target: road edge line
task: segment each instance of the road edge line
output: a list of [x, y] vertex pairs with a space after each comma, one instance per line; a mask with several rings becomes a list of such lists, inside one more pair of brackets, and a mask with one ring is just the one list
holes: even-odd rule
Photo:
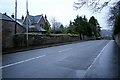
[[97, 54], [97, 56], [92, 63], [87, 69], [85, 73], [85, 75], [84, 78], [89, 70], [90, 70], [97, 60], [102, 54], [105, 49], [109, 44], [109, 42], [110, 44], [112, 40], [108, 42], [103, 48], [99, 54], [98, 56]]

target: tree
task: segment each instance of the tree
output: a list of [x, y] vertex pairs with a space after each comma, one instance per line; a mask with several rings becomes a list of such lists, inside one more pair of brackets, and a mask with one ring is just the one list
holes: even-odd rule
[[[58, 21], [54, 18], [53, 17], [51, 21], [52, 23], [52, 27], [51, 32], [55, 34], [61, 33], [60, 26], [62, 27], [64, 26], [61, 24], [63, 23], [57, 22]], [[62, 26], [61, 26], [61, 25], [62, 25]]]
[[96, 20], [94, 16], [92, 16], [89, 21], [90, 26], [92, 30], [92, 35], [96, 37], [99, 37], [100, 35], [100, 30], [101, 32], [100, 26], [97, 20], [97, 18]]
[[108, 21], [111, 27], [112, 25], [113, 27], [113, 34], [115, 35], [119, 33], [120, 33], [120, 1], [118, 1], [114, 6], [110, 8], [110, 12], [109, 16], [110, 16], [108, 20]]
[[46, 31], [47, 29], [47, 34], [50, 34], [50, 27], [48, 23], [46, 22], [45, 21], [44, 28]]
[[[83, 6], [87, 6], [87, 7], [95, 12], [97, 12], [101, 11], [104, 7], [108, 6], [108, 4], [112, 1], [114, 0], [76, 0], [74, 3], [74, 7], [75, 9], [79, 9], [83, 7]], [[118, 1], [120, 0], [115, 0]]]
[[87, 36], [92, 37], [92, 28], [89, 23], [85, 15], [82, 19], [81, 15], [80, 18], [78, 15], [77, 17], [74, 21], [75, 31], [80, 35], [80, 39], [84, 39], [84, 36]]
[[76, 27], [76, 31], [79, 35], [81, 40], [84, 38], [82, 38], [84, 30], [83, 27], [83, 20], [81, 16], [79, 17], [78, 15], [76, 19], [74, 19], [74, 26]]
[[115, 20], [118, 16], [120, 11], [120, 1], [117, 2], [117, 4], [116, 2], [114, 6], [110, 8], [110, 12], [109, 16], [108, 23], [110, 26], [114, 26]]
[[60, 27], [59, 31], [60, 29], [60, 33], [66, 33], [66, 29], [61, 23]]
[[55, 17], [51, 19], [52, 27], [52, 28], [51, 32], [54, 33], [55, 33], [56, 29], [56, 18]]
[[53, 32], [53, 33], [57, 34], [62, 32], [60, 32], [60, 26], [63, 25], [59, 22], [55, 22], [54, 25], [53, 30], [52, 28]]
[[[118, 13], [119, 15], [120, 9], [120, 0], [76, 0], [74, 3], [74, 7], [76, 10], [80, 9], [84, 6], [85, 6], [89, 9], [91, 9], [91, 11], [98, 12], [99, 12], [104, 8], [107, 6], [108, 6], [109, 3], [113, 1], [114, 1], [116, 5], [115, 6], [111, 8], [110, 13], [112, 14], [109, 15], [110, 17], [108, 21], [109, 21], [109, 25], [112, 26], [114, 26], [114, 31], [118, 28], [116, 27], [115, 26], [119, 20], [118, 16], [119, 17]], [[98, 32], [100, 32], [100, 25], [98, 28]]]
[[84, 31], [83, 35], [90, 36], [91, 38], [92, 34], [92, 30], [88, 21], [85, 15], [83, 19], [84, 23], [83, 21], [84, 24], [83, 25]]
[[72, 24], [74, 23], [70, 21], [69, 26], [67, 29], [67, 33], [74, 34], [76, 33], [74, 24]]
[[120, 33], [120, 12], [118, 16], [115, 20], [113, 32], [115, 36], [117, 34]]

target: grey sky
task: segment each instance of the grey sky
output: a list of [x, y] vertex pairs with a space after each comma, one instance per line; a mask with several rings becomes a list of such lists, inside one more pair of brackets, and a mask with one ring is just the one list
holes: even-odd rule
[[[99, 22], [101, 27], [104, 28], [109, 28], [106, 23], [107, 18], [108, 14], [108, 12], [109, 8], [107, 7], [103, 9], [101, 13], [94, 13], [94, 14], [92, 13], [86, 8], [85, 7], [81, 9], [76, 11], [77, 10], [74, 10], [73, 6], [73, 2], [76, 0], [28, 0], [29, 4], [28, 2], [29, 8], [29, 14], [32, 15], [38, 15], [42, 14], [44, 15], [46, 14], [48, 18], [48, 19], [50, 22], [52, 18], [55, 17], [57, 21], [62, 23], [64, 25], [68, 25], [71, 19], [72, 22], [76, 17], [77, 15], [81, 16], [86, 15], [86, 16], [88, 19], [92, 16], [94, 16], [98, 19], [98, 23]], [[11, 14], [15, 14], [14, 13], [15, 0], [0, 0], [0, 11], [1, 13], [8, 12], [6, 13], [10, 16]], [[18, 2], [18, 18], [22, 18], [21, 17], [23, 14], [25, 17], [26, 13], [26, 0], [17, 0]]]

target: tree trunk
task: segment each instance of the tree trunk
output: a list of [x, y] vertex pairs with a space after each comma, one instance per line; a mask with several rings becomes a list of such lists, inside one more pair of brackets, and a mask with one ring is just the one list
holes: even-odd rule
[[80, 40], [82, 40], [81, 32], [80, 34], [79, 32]]

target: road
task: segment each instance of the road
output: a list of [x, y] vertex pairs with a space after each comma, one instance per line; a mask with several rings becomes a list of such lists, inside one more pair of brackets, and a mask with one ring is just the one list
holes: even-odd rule
[[[118, 77], [118, 73], [116, 69], [118, 69], [118, 67], [114, 65], [114, 66], [111, 67], [110, 64], [112, 63], [107, 64], [105, 64], [109, 62], [108, 60], [113, 60], [116, 62], [116, 57], [112, 58], [111, 53], [112, 55], [118, 53], [118, 47], [117, 49], [116, 47], [116, 45], [113, 40], [94, 40], [92, 41], [79, 42], [65, 45], [56, 46], [40, 49], [31, 50], [27, 51], [14, 53], [10, 54], [3, 55], [3, 65], [0, 67], [3, 71], [3, 78], [85, 78], [104, 77], [108, 77], [106, 78], [113, 77]], [[107, 66], [104, 67], [104, 66], [101, 67], [100, 65], [107, 65]], [[104, 72], [99, 72], [102, 70]], [[101, 73], [105, 75], [101, 75], [100, 75]], [[110, 68], [109, 69], [108, 65], [110, 66]], [[107, 71], [104, 70], [108, 69], [107, 70]], [[113, 49], [114, 47], [115, 49]], [[116, 52], [116, 48], [117, 50]], [[102, 60], [101, 58], [102, 56]], [[109, 57], [110, 59], [108, 59]], [[108, 74], [106, 75], [104, 74]]]

